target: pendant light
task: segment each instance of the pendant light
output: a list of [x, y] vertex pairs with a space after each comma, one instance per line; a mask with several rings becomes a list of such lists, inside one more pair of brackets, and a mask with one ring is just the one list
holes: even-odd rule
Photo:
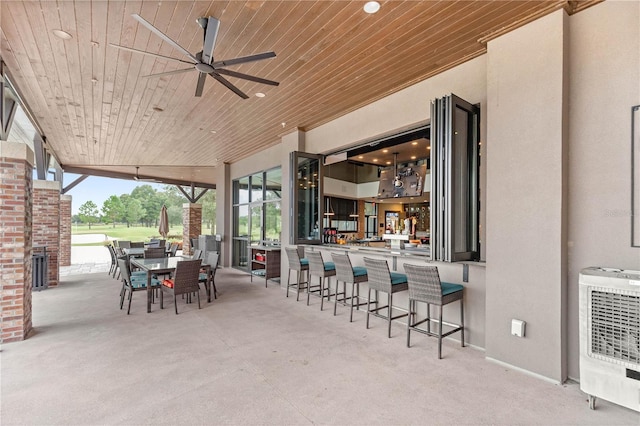
[[324, 216], [334, 216], [335, 214], [332, 208], [331, 202], [331, 198], [329, 195], [328, 200], [328, 210], [324, 212]]

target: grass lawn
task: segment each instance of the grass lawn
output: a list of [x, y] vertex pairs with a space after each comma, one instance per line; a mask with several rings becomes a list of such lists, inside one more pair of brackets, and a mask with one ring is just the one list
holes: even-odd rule
[[[115, 228], [110, 224], [92, 224], [90, 230], [88, 225], [84, 224], [77, 225], [73, 223], [72, 228], [72, 235], [91, 234], [106, 234], [111, 238], [124, 240], [137, 241], [147, 241], [153, 238], [161, 238], [156, 226], [152, 227], [136, 226], [127, 227], [126, 225], [116, 224]], [[170, 228], [168, 240], [182, 240], [183, 225], [178, 225]], [[103, 243], [91, 243], [89, 244], [73, 244], [76, 245], [86, 245], [88, 246], [103, 245]]]

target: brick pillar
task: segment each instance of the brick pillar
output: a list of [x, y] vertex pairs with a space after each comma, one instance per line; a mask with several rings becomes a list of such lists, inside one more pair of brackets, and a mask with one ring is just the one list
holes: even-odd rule
[[72, 222], [72, 196], [68, 195], [60, 195], [60, 237], [59, 254], [58, 258], [59, 262], [59, 266], [71, 266], [71, 244]]
[[192, 254], [192, 248], [190, 244], [190, 238], [198, 238], [201, 233], [202, 221], [202, 205], [185, 203], [183, 206], [183, 254]]
[[33, 247], [45, 246], [48, 257], [48, 285], [54, 287], [58, 285], [59, 279], [59, 257], [60, 235], [60, 197], [61, 183], [54, 181], [35, 180], [33, 183]]
[[32, 177], [34, 161], [34, 153], [26, 144], [0, 141], [0, 285], [2, 290], [0, 343], [24, 340], [32, 329], [32, 298], [31, 265], [32, 237]]

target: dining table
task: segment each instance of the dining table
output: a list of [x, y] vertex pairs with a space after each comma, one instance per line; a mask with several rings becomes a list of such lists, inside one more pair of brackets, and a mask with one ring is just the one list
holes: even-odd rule
[[145, 248], [124, 248], [122, 249], [125, 254], [125, 255], [129, 257], [129, 259], [139, 257], [143, 257], [144, 255]]
[[[153, 275], [172, 273], [176, 268], [178, 262], [185, 260], [193, 260], [193, 256], [177, 256], [173, 257], [153, 258], [131, 258], [131, 265], [139, 268], [147, 272], [147, 312], [151, 313], [152, 297], [152, 290], [151, 281]], [[208, 277], [205, 287], [207, 294], [207, 302], [211, 303], [211, 266], [203, 263], [201, 266], [203, 271]]]

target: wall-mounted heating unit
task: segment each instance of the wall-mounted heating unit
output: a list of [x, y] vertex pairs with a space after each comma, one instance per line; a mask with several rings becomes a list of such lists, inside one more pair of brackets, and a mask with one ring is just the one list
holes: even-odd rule
[[580, 353], [580, 387], [589, 397], [589, 407], [594, 410], [596, 397], [604, 399], [640, 412], [640, 271], [624, 270], [611, 268], [591, 267], [582, 270], [579, 277]]

